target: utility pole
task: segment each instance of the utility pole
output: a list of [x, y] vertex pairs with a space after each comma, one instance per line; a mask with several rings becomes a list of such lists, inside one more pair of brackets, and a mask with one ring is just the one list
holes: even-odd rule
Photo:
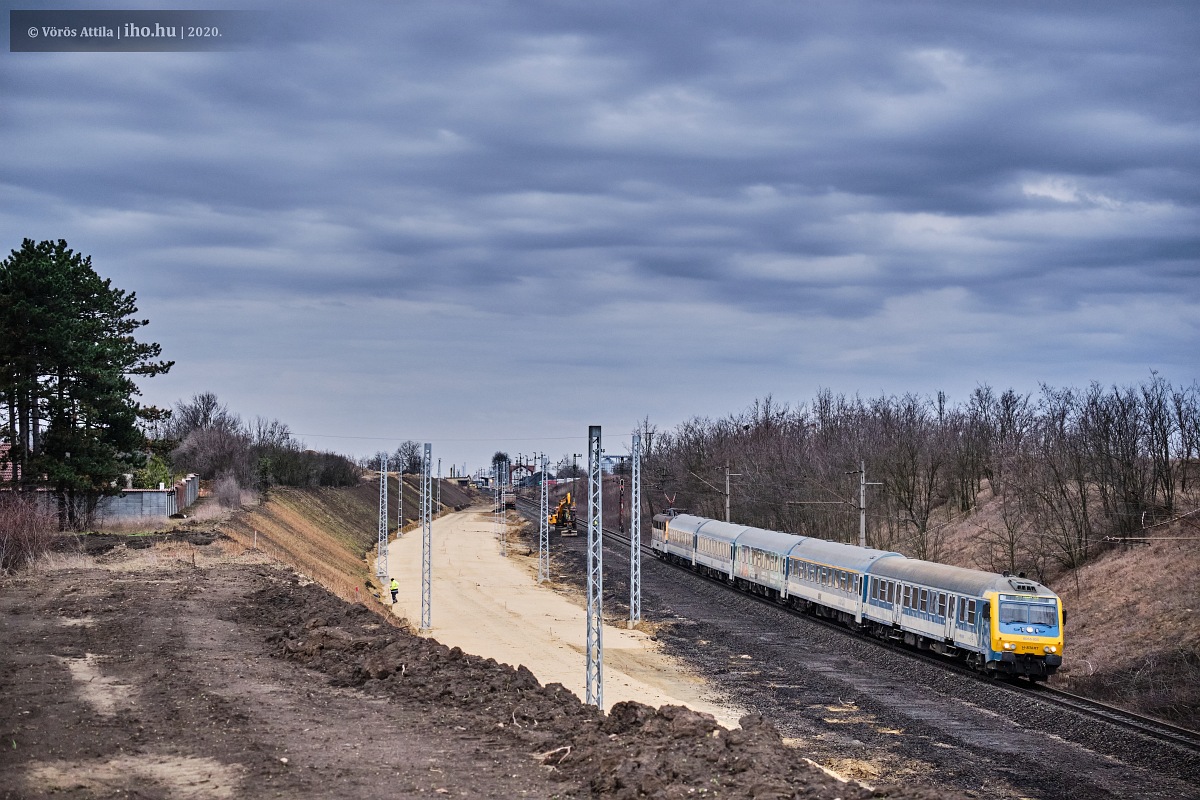
[[440, 515], [442, 506], [440, 499], [442, 478], [441, 465], [441, 460], [439, 457], [438, 462], [437, 485], [436, 514]]
[[726, 461], [725, 468], [725, 520], [727, 523], [731, 521], [730, 510], [731, 499], [730, 480], [731, 477], [741, 477], [742, 473], [730, 473], [729, 463]]
[[422, 581], [421, 604], [421, 631], [431, 630], [431, 523], [432, 519], [430, 478], [431, 468], [431, 443], [424, 443], [422, 466]]
[[603, 710], [603, 653], [602, 630], [603, 626], [602, 607], [602, 536], [602, 471], [601, 426], [589, 426], [588, 444], [589, 501], [587, 588], [586, 683], [586, 703]]
[[539, 548], [538, 571], [538, 583], [549, 581], [549, 524], [548, 520], [549, 512], [548, 483], [546, 478], [547, 464], [547, 456], [543, 453], [540, 460], [541, 472], [541, 482], [539, 524]]
[[380, 452], [379, 457], [380, 480], [379, 487], [379, 505], [376, 576], [380, 579], [381, 590], [387, 591], [382, 580], [389, 574], [387, 562], [388, 542], [388, 510], [387, 487], [387, 454]]
[[730, 523], [730, 477], [740, 477], [742, 473], [730, 473], [728, 461], [725, 466], [725, 487], [724, 491], [694, 472], [689, 469], [690, 474], [717, 492], [724, 495], [725, 501], [725, 521]]
[[402, 534], [404, 525], [403, 511], [404, 483], [403, 474], [404, 476], [404, 464], [398, 465], [398, 504], [397, 527], [398, 536]]
[[870, 482], [866, 481], [865, 465], [865, 460], [860, 462], [860, 487], [859, 508], [860, 516], [859, 547], [867, 548], [866, 537], [866, 488], [868, 485], [881, 486], [882, 482]]
[[631, 464], [631, 515], [630, 538], [630, 567], [631, 571], [630, 582], [630, 611], [629, 628], [634, 628], [641, 618], [641, 506], [641, 435], [635, 431], [632, 441]]

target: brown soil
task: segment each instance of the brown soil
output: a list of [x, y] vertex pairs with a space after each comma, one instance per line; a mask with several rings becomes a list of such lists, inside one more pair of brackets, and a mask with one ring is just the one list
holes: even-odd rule
[[541, 687], [528, 671], [481, 659], [410, 634], [363, 606], [346, 602], [300, 576], [218, 539], [211, 544], [163, 542], [139, 551], [122, 544], [98, 556], [76, 555], [0, 584], [0, 611], [5, 645], [0, 653], [0, 798], [114, 796], [220, 798], [246, 796], [333, 797], [444, 795], [470, 797], [935, 797], [910, 790], [869, 790], [841, 784], [805, 763], [800, 753], [782, 744], [775, 729], [752, 716], [736, 731], [721, 730], [710, 718], [682, 708], [623, 704], [604, 717], [558, 686]]

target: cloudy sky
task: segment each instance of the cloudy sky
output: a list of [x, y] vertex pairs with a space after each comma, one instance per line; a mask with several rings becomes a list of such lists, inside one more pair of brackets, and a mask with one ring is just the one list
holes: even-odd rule
[[[236, 53], [0, 53], [0, 253], [19, 247], [22, 238], [65, 239], [119, 287], [137, 292], [148, 338], [178, 363], [169, 375], [144, 382], [144, 401], [162, 405], [209, 390], [245, 417], [279, 417], [312, 446], [362, 456], [409, 438], [432, 442], [444, 465], [482, 466], [494, 451], [584, 453], [587, 425], [603, 424], [607, 450], [621, 452], [638, 419], [669, 427], [694, 415], [723, 416], [763, 396], [804, 403], [821, 387], [850, 394], [947, 392], [953, 403], [982, 383], [1004, 388], [1141, 382], [1155, 369], [1177, 385], [1198, 378], [1200, 324], [1200, 17], [1195, 2], [933, 2], [777, 0], [755, 2], [428, 1], [236, 6], [269, 12], [256, 43]], [[198, 8], [203, 4], [122, 3], [112, 8]], [[61, 0], [21, 9], [75, 5]]]

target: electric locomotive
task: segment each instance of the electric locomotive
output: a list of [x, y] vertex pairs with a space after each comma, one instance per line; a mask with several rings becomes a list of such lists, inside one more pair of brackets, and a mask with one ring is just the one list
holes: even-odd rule
[[1038, 682], [1053, 674], [1062, 663], [1064, 613], [1059, 597], [1050, 589], [1032, 580], [907, 558], [901, 554], [735, 524], [685, 514], [654, 516], [651, 546], [656, 555], [726, 581], [742, 589], [845, 623], [850, 627], [957, 658], [988, 675], [1023, 676]]

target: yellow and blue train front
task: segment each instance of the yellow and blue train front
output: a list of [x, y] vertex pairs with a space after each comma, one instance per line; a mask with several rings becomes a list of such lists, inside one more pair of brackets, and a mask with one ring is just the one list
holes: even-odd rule
[[1062, 663], [1063, 649], [1063, 612], [1060, 599], [1056, 596], [997, 593], [989, 593], [991, 641], [990, 666], [1003, 673], [1035, 678], [1051, 676]]

